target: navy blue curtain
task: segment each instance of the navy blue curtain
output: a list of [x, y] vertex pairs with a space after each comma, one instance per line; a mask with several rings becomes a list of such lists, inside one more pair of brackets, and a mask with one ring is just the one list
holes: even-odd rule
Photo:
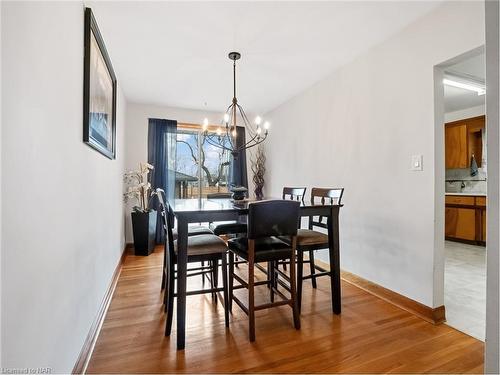
[[[248, 188], [247, 167], [246, 155], [246, 151], [247, 150], [243, 149], [231, 158], [230, 173], [230, 182], [232, 186], [243, 186]], [[236, 130], [237, 132], [236, 139], [236, 143], [237, 147], [242, 147], [246, 143], [245, 134], [245, 128], [237, 126]]]
[[[148, 132], [148, 163], [152, 164], [154, 167], [150, 174], [150, 182], [153, 189], [160, 188], [165, 191], [167, 201], [174, 199], [175, 193], [176, 147], [177, 121], [172, 120], [158, 119], [149, 119]], [[162, 229], [162, 221], [159, 215], [157, 221], [156, 242], [160, 243], [164, 242], [164, 233]], [[158, 199], [152, 200], [152, 208], [158, 210]]]

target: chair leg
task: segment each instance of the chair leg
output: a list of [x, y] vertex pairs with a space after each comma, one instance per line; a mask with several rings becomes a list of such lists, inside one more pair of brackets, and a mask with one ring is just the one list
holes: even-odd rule
[[275, 283], [275, 267], [274, 269], [275, 264], [274, 261], [269, 261], [268, 264], [268, 279], [269, 283], [268, 286], [270, 290], [270, 301], [273, 302], [274, 302], [274, 290], [273, 290]]
[[280, 276], [278, 272], [279, 268], [279, 261], [275, 261], [274, 264], [274, 280], [273, 278], [274, 283], [274, 287], [277, 291], [278, 287], [278, 280]]
[[[235, 261], [238, 262], [239, 260], [238, 256], [233, 256], [235, 257]], [[239, 268], [239, 264], [237, 263], [234, 265], [238, 268]]]
[[163, 262], [162, 275], [161, 286], [161, 290], [163, 290], [165, 289], [166, 281], [165, 275], [166, 265], [166, 258], [167, 252], [166, 245], [164, 249]]
[[[205, 284], [205, 274], [203, 274], [201, 275], [202, 279], [202, 286], [206, 285]], [[204, 261], [201, 261], [201, 267], [204, 267], [205, 263]]]
[[290, 261], [290, 288], [292, 304], [293, 314], [294, 326], [296, 329], [300, 329], [300, 315], [297, 298], [296, 285], [297, 281], [296, 276], [295, 259], [295, 255], [293, 252]]
[[168, 300], [169, 296], [170, 282], [167, 275], [165, 269], [163, 273], [163, 277], [165, 280], [164, 291], [163, 302], [164, 308], [164, 312], [167, 313], [168, 311]]
[[283, 266], [283, 270], [286, 271], [287, 269], [287, 267], [286, 260], [285, 260], [282, 265]]
[[[208, 263], [210, 267], [210, 285], [211, 289], [214, 289], [215, 287], [215, 276], [214, 278], [215, 272], [215, 261], [208, 261]], [[215, 302], [217, 297], [215, 292], [212, 292], [211, 294], [212, 296], [212, 300], [213, 298]]]
[[229, 256], [228, 287], [228, 292], [229, 296], [228, 303], [229, 312], [232, 312], [233, 290], [234, 278], [234, 265], [235, 267], [234, 260], [234, 253], [230, 251], [229, 252]]
[[267, 264], [267, 279], [268, 283], [267, 284], [267, 288], [271, 289], [272, 283], [271, 271], [272, 269], [272, 262], [268, 261]]
[[229, 325], [229, 305], [228, 286], [227, 275], [228, 271], [227, 266], [227, 256], [226, 252], [223, 252], [222, 257], [222, 279], [223, 285], [224, 307], [225, 325], [228, 329]]
[[[212, 276], [214, 281], [213, 283], [215, 288], [218, 288], [219, 276], [219, 262], [216, 258], [216, 260], [213, 260], [213, 271]], [[217, 303], [217, 293], [214, 293], [215, 299], [215, 303]]]
[[213, 263], [213, 271], [214, 285], [216, 289], [218, 286], [218, 276], [219, 264], [218, 260], [214, 260]]
[[317, 287], [316, 279], [315, 274], [315, 267], [314, 254], [314, 250], [310, 250], [309, 253], [310, 267], [310, 271], [312, 276], [311, 281], [312, 279], [312, 287], [316, 289]]
[[297, 301], [299, 314], [301, 311], [302, 294], [303, 280], [303, 251], [298, 249], [297, 254]]
[[253, 256], [249, 256], [248, 265], [248, 306], [249, 328], [249, 340], [254, 343], [255, 340], [255, 312], [254, 289], [254, 261]]
[[[168, 283], [169, 284], [168, 293], [168, 300], [166, 304], [166, 309], [167, 315], [165, 331], [165, 336], [170, 336], [172, 327], [173, 316], [174, 312], [174, 303], [175, 283], [175, 279], [174, 272], [170, 272], [170, 275]], [[173, 271], [172, 269], [169, 271]]]

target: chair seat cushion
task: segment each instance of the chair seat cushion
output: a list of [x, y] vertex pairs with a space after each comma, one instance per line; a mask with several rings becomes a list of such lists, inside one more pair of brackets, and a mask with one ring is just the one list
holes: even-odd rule
[[[217, 236], [213, 234], [202, 234], [188, 237], [188, 256], [211, 255], [215, 255], [222, 254], [226, 250], [226, 246], [223, 240]], [[177, 239], [174, 243], [174, 249], [176, 255], [178, 251], [177, 248]]]
[[317, 245], [326, 244], [328, 247], [328, 235], [317, 231], [306, 229], [299, 229], [297, 235], [297, 245]]
[[[188, 226], [188, 236], [191, 236], [203, 234], [213, 234], [213, 231], [209, 228], [205, 226], [197, 225], [195, 226]], [[178, 236], [178, 234], [177, 229], [173, 229], [172, 233], [174, 241], [175, 240], [177, 240]]]
[[220, 222], [210, 223], [210, 227], [214, 234], [219, 235], [229, 234], [233, 234], [246, 233], [247, 231], [247, 224], [234, 221], [230, 221], [226, 222]]
[[188, 234], [189, 236], [203, 234], [213, 234], [213, 232], [209, 227], [201, 225], [195, 225], [193, 226], [188, 226]]
[[[261, 262], [285, 259], [289, 259], [291, 255], [291, 248], [288, 244], [275, 237], [269, 237], [255, 240], [255, 262]], [[245, 237], [240, 237], [238, 238], [230, 239], [228, 242], [229, 249], [239, 256], [248, 261], [248, 239]]]

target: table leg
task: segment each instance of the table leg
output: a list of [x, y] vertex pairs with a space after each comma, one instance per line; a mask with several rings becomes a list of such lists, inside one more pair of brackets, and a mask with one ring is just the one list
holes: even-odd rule
[[182, 351], [185, 347], [185, 337], [186, 315], [186, 295], [187, 263], [187, 251], [188, 229], [188, 222], [179, 218], [178, 221], [178, 237], [177, 244], [178, 248], [177, 263], [177, 338], [177, 349]]
[[332, 309], [335, 314], [341, 314], [341, 288], [340, 265], [340, 256], [339, 233], [339, 207], [332, 207], [331, 214], [328, 219], [329, 254], [331, 275], [330, 279], [331, 283], [332, 305]]

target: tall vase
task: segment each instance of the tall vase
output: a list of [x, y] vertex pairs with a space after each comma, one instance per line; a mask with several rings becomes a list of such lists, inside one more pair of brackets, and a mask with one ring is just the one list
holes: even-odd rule
[[254, 191], [255, 195], [257, 199], [263, 199], [263, 189], [265, 181], [264, 179], [265, 171], [265, 163], [266, 159], [264, 153], [263, 145], [259, 145], [256, 153], [255, 158], [252, 162], [253, 181], [255, 186]]
[[135, 255], [148, 256], [154, 251], [156, 233], [157, 211], [151, 210], [147, 212], [131, 212], [133, 231]]

